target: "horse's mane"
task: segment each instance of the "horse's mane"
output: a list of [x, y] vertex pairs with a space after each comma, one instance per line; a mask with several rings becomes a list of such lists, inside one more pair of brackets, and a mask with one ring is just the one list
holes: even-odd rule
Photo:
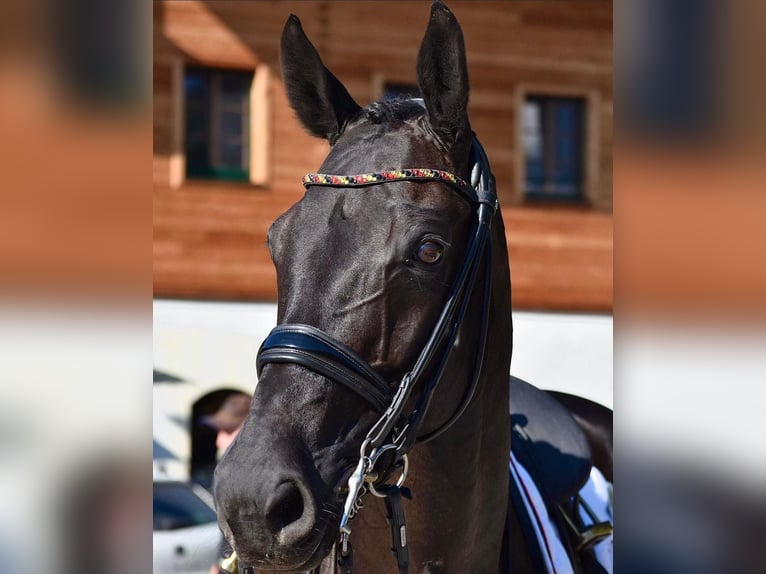
[[366, 107], [363, 112], [365, 118], [375, 124], [395, 124], [422, 115], [424, 111], [422, 100], [402, 98], [375, 102]]

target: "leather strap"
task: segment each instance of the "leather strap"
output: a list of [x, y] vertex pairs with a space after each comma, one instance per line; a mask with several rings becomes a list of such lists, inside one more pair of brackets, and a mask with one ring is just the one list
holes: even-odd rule
[[344, 556], [340, 551], [337, 544], [335, 545], [334, 550], [337, 555], [336, 566], [337, 564], [336, 572], [339, 574], [353, 574], [353, 549], [350, 542], [348, 544], [348, 553]]
[[449, 419], [438, 428], [424, 435], [417, 436], [416, 440], [417, 444], [425, 444], [440, 436], [452, 427], [461, 417], [469, 407], [477, 390], [484, 359], [489, 319], [489, 304], [491, 293], [492, 268], [491, 263], [491, 243], [487, 243], [485, 250], [485, 273], [483, 291], [482, 315], [480, 326], [480, 334], [477, 342], [472, 379], [464, 394], [460, 404]]
[[379, 412], [384, 412], [394, 396], [387, 383], [354, 352], [343, 344], [332, 339], [320, 330], [308, 325], [296, 324], [288, 324], [275, 327], [261, 346], [256, 361], [256, 369], [259, 377], [264, 366], [270, 363], [291, 363], [298, 364], [330, 379], [346, 386], [368, 401]]
[[393, 545], [392, 550], [396, 558], [397, 564], [400, 574], [408, 574], [409, 570], [409, 554], [404, 511], [402, 503], [402, 489], [395, 486], [391, 486], [386, 488], [384, 500], [387, 512], [387, 517], [391, 529], [392, 541]]
[[[412, 369], [402, 380], [392, 403], [379, 420], [368, 433], [369, 445], [374, 448], [382, 446], [389, 438], [392, 431], [403, 415], [405, 405], [415, 387], [425, 385], [417, 408], [411, 416], [404, 436], [399, 437], [398, 451], [403, 455], [415, 444], [418, 430], [424, 419], [428, 406], [445, 368], [467, 308], [474, 285], [477, 271], [488, 239], [488, 224], [479, 220], [476, 225], [466, 258], [446, 303], [429, 339]], [[439, 365], [432, 370], [432, 362], [439, 357]], [[425, 375], [429, 375], [428, 379], [422, 384]], [[483, 305], [488, 306], [487, 300]]]

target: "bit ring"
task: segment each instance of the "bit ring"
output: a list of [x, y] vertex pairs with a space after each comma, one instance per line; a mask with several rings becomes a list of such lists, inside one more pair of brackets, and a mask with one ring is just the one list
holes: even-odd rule
[[[405, 481], [407, 476], [409, 464], [407, 455], [406, 454], [402, 456], [403, 464], [402, 472], [396, 483], [396, 488], [401, 488]], [[388, 495], [378, 492], [372, 482], [367, 482], [367, 490], [375, 496], [380, 498], [384, 498]]]

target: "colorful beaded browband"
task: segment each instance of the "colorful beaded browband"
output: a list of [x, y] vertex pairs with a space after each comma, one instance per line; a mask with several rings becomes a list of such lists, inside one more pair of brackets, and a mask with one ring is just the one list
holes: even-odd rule
[[446, 171], [423, 168], [402, 169], [355, 175], [336, 175], [317, 173], [309, 173], [304, 176], [302, 181], [305, 188], [313, 185], [326, 186], [348, 186], [357, 187], [378, 184], [393, 181], [440, 181], [456, 187], [464, 194], [471, 189], [464, 180]]

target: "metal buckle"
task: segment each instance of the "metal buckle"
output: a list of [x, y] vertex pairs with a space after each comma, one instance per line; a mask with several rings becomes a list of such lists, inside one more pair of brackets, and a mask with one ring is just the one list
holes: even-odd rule
[[350, 555], [349, 541], [350, 531], [345, 533], [345, 531], [341, 533], [341, 554], [344, 558]]
[[592, 547], [613, 534], [613, 524], [603, 521], [598, 521], [598, 517], [582, 497], [576, 494], [575, 516], [578, 516], [578, 505], [582, 506], [593, 523], [589, 525], [583, 525], [582, 530], [577, 526], [563, 507], [559, 504], [559, 510], [565, 522], [571, 531], [575, 539], [575, 550], [578, 552]]
[[229, 574], [236, 574], [239, 572], [238, 561], [238, 557], [235, 551], [231, 551], [233, 552], [228, 556], [223, 558], [219, 561], [219, 568], [220, 570]]
[[348, 487], [349, 491], [344, 506], [344, 510], [340, 524], [340, 532], [342, 537], [345, 536], [347, 541], [350, 531], [349, 523], [361, 506], [362, 489], [365, 485], [364, 480], [365, 473], [369, 459], [365, 456], [361, 456], [358, 465], [348, 480]]
[[581, 532], [578, 538], [578, 543], [576, 549], [578, 551], [592, 547], [613, 534], [613, 526], [607, 522], [601, 522], [592, 525]]
[[[391, 450], [397, 451], [399, 447], [395, 444], [388, 444], [373, 450], [369, 455], [365, 454], [371, 440], [366, 439], [360, 449], [360, 458], [356, 468], [348, 480], [348, 493], [344, 504], [344, 508], [339, 527], [340, 537], [341, 555], [345, 557], [349, 555], [349, 540], [351, 532], [350, 522], [362, 507], [362, 498], [369, 490], [375, 497], [384, 498], [388, 495], [378, 491], [374, 484], [380, 475], [374, 470], [376, 464], [382, 454]], [[396, 488], [401, 488], [406, 480], [409, 467], [408, 458], [406, 454], [402, 456], [402, 471], [396, 483]]]

